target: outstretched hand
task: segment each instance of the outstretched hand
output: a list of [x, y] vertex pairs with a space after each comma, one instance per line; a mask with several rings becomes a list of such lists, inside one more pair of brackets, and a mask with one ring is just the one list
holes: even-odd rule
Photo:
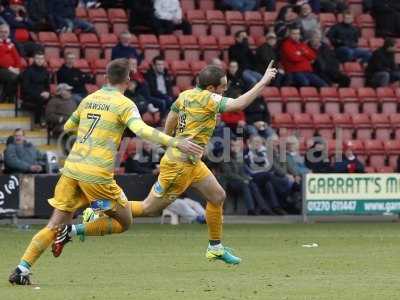
[[176, 147], [183, 152], [190, 155], [194, 155], [198, 157], [201, 157], [203, 153], [203, 148], [200, 146], [192, 142], [190, 138], [184, 138], [186, 139], [179, 140], [179, 141]]
[[273, 68], [274, 60], [271, 60], [267, 68], [265, 73], [260, 82], [265, 85], [267, 85], [272, 81], [270, 80], [274, 79], [278, 71], [274, 66]]

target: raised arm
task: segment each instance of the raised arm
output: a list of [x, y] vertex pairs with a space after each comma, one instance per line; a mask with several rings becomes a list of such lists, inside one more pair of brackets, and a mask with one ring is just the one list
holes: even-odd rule
[[228, 98], [224, 109], [225, 112], [232, 112], [244, 110], [248, 106], [260, 95], [264, 87], [270, 83], [272, 79], [277, 75], [277, 69], [273, 67], [274, 60], [271, 60], [262, 79], [257, 83], [247, 92], [241, 96], [235, 99]]
[[178, 123], [178, 113], [175, 112], [171, 110], [168, 114], [165, 124], [164, 131], [164, 133], [168, 135], [173, 136]]

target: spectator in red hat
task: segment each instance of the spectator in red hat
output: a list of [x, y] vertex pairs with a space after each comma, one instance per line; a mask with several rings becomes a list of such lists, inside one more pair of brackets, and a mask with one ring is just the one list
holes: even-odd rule
[[313, 72], [312, 62], [316, 59], [316, 52], [305, 43], [301, 41], [301, 33], [298, 27], [295, 26], [290, 28], [288, 37], [283, 42], [281, 48], [281, 61], [288, 78], [289, 82], [296, 86], [314, 86], [320, 88], [328, 85], [326, 82]]
[[334, 172], [337, 173], [365, 173], [364, 164], [358, 159], [356, 155], [353, 151], [354, 146], [352, 142], [348, 142], [344, 143], [343, 148], [344, 152], [340, 160], [335, 162], [334, 167]]
[[15, 99], [17, 88], [17, 84], [19, 76], [20, 71], [21, 61], [19, 54], [15, 46], [9, 38], [10, 30], [9, 26], [6, 23], [0, 24], [0, 85], [2, 85], [2, 93], [0, 101], [4, 101], [11, 102]]

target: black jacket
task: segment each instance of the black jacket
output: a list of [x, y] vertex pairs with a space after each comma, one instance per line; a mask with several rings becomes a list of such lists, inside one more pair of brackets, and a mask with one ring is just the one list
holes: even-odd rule
[[269, 44], [265, 43], [264, 44], [257, 48], [256, 51], [255, 57], [256, 61], [256, 71], [261, 74], [264, 74], [268, 65], [271, 60], [273, 60], [276, 62], [278, 61], [278, 57], [277, 53], [276, 48], [272, 47]]
[[386, 71], [391, 72], [396, 70], [395, 56], [394, 53], [387, 51], [382, 47], [374, 51], [366, 69], [366, 75], [369, 80], [374, 74], [374, 73], [379, 72]]
[[360, 36], [360, 30], [356, 27], [350, 24], [346, 24], [342, 22], [335, 25], [329, 30], [327, 35], [332, 44], [335, 48], [341, 47], [343, 46], [352, 48], [356, 48], [358, 44], [358, 40]]
[[45, 91], [50, 91], [50, 74], [45, 67], [40, 67], [34, 64], [27, 68], [24, 72], [22, 76], [22, 97], [24, 101], [34, 102], [36, 98], [40, 97], [40, 94]]
[[269, 124], [270, 124], [271, 120], [270, 112], [269, 111], [267, 105], [262, 97], [259, 97], [249, 105], [245, 110], [246, 121], [250, 124], [252, 124], [255, 122], [259, 121], [263, 121]]
[[[153, 68], [150, 68], [145, 75], [145, 78], [149, 86], [150, 93], [152, 97], [165, 96], [157, 90], [157, 76]], [[164, 71], [164, 76], [165, 84], [168, 96], [172, 97], [172, 87], [174, 82], [173, 78], [169, 74], [167, 70]]]
[[228, 88], [227, 93], [229, 98], [230, 97], [236, 98], [238, 95], [235, 95], [235, 93], [239, 92], [239, 96], [241, 94], [245, 91], [245, 83], [242, 77], [242, 73], [239, 69], [234, 76], [228, 72], [227, 75], [228, 84]]
[[400, 27], [400, 2], [397, 0], [372, 0], [372, 6], [371, 13], [375, 20], [376, 24], [376, 32], [377, 36], [381, 36], [384, 37], [388, 36], [399, 37], [400, 35], [399, 29]]
[[309, 149], [314, 151], [313, 152], [313, 158], [318, 161], [310, 160], [307, 154], [305, 157], [305, 163], [306, 167], [310, 169], [313, 173], [328, 173], [332, 172], [332, 169], [330, 161], [328, 157], [324, 158], [321, 157], [324, 155], [322, 151], [315, 151], [314, 147]]
[[340, 63], [336, 56], [334, 51], [326, 44], [322, 43], [320, 47], [317, 52], [317, 57], [313, 64], [314, 71], [329, 84], [332, 83], [333, 79], [336, 78], [337, 73], [340, 73]]
[[28, 0], [25, 5], [28, 13], [29, 18], [35, 23], [39, 23], [44, 21], [47, 19], [48, 13], [47, 5], [47, 1], [39, 0]]
[[254, 69], [255, 65], [255, 57], [253, 53], [248, 44], [249, 43], [237, 43], [233, 45], [228, 49], [229, 59], [231, 61], [237, 61], [241, 70], [252, 69]]
[[71, 86], [73, 87], [72, 93], [77, 94], [85, 95], [87, 94], [87, 90], [86, 89], [85, 84], [89, 83], [93, 83], [93, 79], [91, 75], [87, 73], [82, 72], [82, 71], [75, 67], [71, 68], [68, 67], [64, 64], [57, 72], [57, 82], [60, 83], [66, 83]]

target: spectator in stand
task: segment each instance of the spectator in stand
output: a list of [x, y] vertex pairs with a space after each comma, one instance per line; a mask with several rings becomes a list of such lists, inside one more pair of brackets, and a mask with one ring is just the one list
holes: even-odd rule
[[50, 30], [50, 27], [47, 20], [48, 16], [47, 1], [39, 0], [27, 0], [25, 5], [29, 19], [32, 21], [33, 26], [33, 30], [38, 31], [45, 31]]
[[279, 197], [277, 188], [290, 190], [289, 184], [286, 179], [275, 175], [273, 167], [272, 157], [272, 153], [269, 155], [265, 146], [263, 137], [257, 136], [252, 136], [249, 140], [249, 148], [244, 157], [247, 173], [251, 176], [252, 180], [257, 186], [274, 213], [281, 215], [286, 214], [282, 207], [284, 206], [285, 202], [284, 197]]
[[301, 7], [304, 3], [308, 3], [311, 7], [313, 12], [317, 14], [321, 13], [320, 12], [320, 0], [291, 0], [287, 1], [292, 5], [295, 7], [294, 8], [297, 13], [300, 13], [301, 9]]
[[45, 155], [40, 152], [35, 146], [25, 140], [24, 131], [21, 129], [16, 129], [13, 136], [7, 146], [4, 153], [4, 161], [7, 173], [43, 173], [46, 163]]
[[48, 16], [54, 30], [58, 32], [71, 32], [77, 29], [81, 30], [85, 32], [95, 32], [95, 28], [90, 22], [80, 19], [76, 17], [75, 9], [79, 1], [73, 0], [52, 0], [47, 2], [48, 6]]
[[281, 60], [289, 82], [294, 85], [299, 87], [306, 86], [314, 86], [320, 88], [328, 85], [326, 82], [313, 72], [312, 63], [316, 58], [316, 54], [314, 50], [310, 48], [307, 44], [301, 41], [301, 33], [299, 27], [291, 27], [289, 31], [289, 37], [282, 42], [281, 51]]
[[313, 64], [313, 68], [315, 73], [325, 81], [329, 85], [336, 83], [341, 87], [348, 87], [351, 81], [350, 77], [346, 75], [340, 71], [340, 63], [335, 54], [335, 53], [328, 44], [321, 42], [321, 34], [318, 32], [313, 35], [310, 41], [310, 47], [316, 50], [317, 56]]
[[33, 25], [32, 21], [28, 18], [27, 13], [22, 0], [10, 0], [9, 5], [5, 6], [3, 10], [0, 15], [6, 22], [10, 27], [11, 32], [11, 36], [14, 40], [15, 36], [16, 30], [20, 30], [19, 37], [17, 40], [24, 39], [29, 40], [29, 33], [28, 31], [33, 29]]
[[128, 157], [125, 163], [125, 172], [127, 173], [148, 174], [152, 174], [156, 176], [159, 174], [160, 151], [156, 148], [150, 143], [146, 141], [143, 141], [143, 146], [138, 149], [135, 153]]
[[237, 31], [235, 37], [236, 43], [228, 49], [229, 59], [231, 61], [237, 61], [239, 65], [239, 69], [243, 71], [243, 78], [248, 85], [252, 86], [258, 82], [262, 78], [261, 74], [255, 71], [255, 57], [252, 50], [250, 49], [248, 41], [248, 36], [246, 31]]
[[248, 215], [256, 215], [256, 202], [259, 208], [260, 207], [263, 214], [270, 214], [271, 210], [265, 202], [257, 187], [251, 180], [251, 176], [247, 175], [245, 171], [245, 165], [243, 159], [243, 140], [232, 140], [231, 143], [230, 160], [222, 162], [220, 166], [220, 174], [218, 178], [225, 190], [232, 195], [237, 195], [244, 199], [246, 206]]
[[257, 0], [223, 0], [223, 4], [227, 6], [228, 6], [229, 9], [233, 10], [237, 10], [243, 12], [248, 11], [252, 11], [258, 9], [259, 5], [259, 1]]
[[111, 56], [111, 60], [117, 59], [120, 58], [129, 58], [127, 59], [133, 58], [140, 62], [140, 61], [142, 57], [135, 47], [131, 46], [132, 36], [130, 32], [129, 31], [125, 31], [120, 34], [119, 38], [119, 42], [112, 50]]
[[0, 86], [2, 86], [2, 91], [0, 101], [14, 102], [16, 96], [17, 90], [17, 85], [19, 77], [21, 64], [21, 60], [18, 52], [15, 46], [11, 41], [9, 37], [10, 30], [8, 24], [2, 23], [4, 24], [0, 24]]
[[374, 87], [384, 87], [389, 85], [389, 84], [400, 80], [400, 71], [399, 67], [395, 64], [396, 40], [392, 38], [386, 38], [383, 46], [374, 51], [366, 69], [367, 85]]
[[276, 0], [261, 0], [260, 3], [260, 7], [265, 7], [266, 11], [274, 12], [276, 9]]
[[317, 139], [311, 147], [307, 151], [305, 159], [305, 166], [309, 169], [314, 173], [328, 173], [332, 172], [331, 162], [330, 161], [327, 150], [326, 145], [322, 139]]
[[321, 25], [320, 25], [318, 17], [312, 12], [311, 6], [307, 3], [303, 3], [301, 6], [299, 21], [300, 23], [303, 39], [306, 41], [310, 40], [312, 36], [315, 32], [321, 32]]
[[352, 142], [347, 142], [346, 144], [345, 142], [343, 148], [344, 152], [340, 160], [335, 162], [333, 170], [336, 173], [365, 173], [364, 165], [363, 164], [357, 157], [354, 153], [353, 150], [353, 146]]
[[345, 62], [352, 61], [360, 59], [362, 63], [367, 63], [371, 57], [371, 53], [368, 49], [358, 48], [358, 40], [360, 36], [360, 29], [353, 25], [354, 19], [353, 15], [350, 11], [346, 11], [342, 14], [343, 18], [343, 21], [332, 26], [328, 32], [327, 35], [332, 45], [334, 46], [337, 56], [341, 62]]
[[179, 0], [154, 0], [154, 6], [156, 26], [157, 34], [170, 34], [176, 30], [182, 30], [184, 34], [191, 34], [192, 32], [191, 24], [184, 19], [183, 20], [181, 5]]
[[375, 20], [376, 24], [376, 35], [382, 37], [400, 37], [400, 2], [397, 0], [372, 0], [372, 4], [371, 13]]
[[156, 23], [154, 13], [154, 0], [138, 0], [132, 1], [128, 0], [130, 1], [125, 1], [125, 7], [130, 10], [129, 19], [129, 32], [136, 32], [137, 26], [145, 26], [150, 28], [152, 32], [157, 32]]
[[237, 91], [240, 93], [244, 93], [246, 89], [246, 86], [244, 81], [242, 77], [242, 72], [239, 68], [239, 65], [237, 61], [232, 61], [229, 63], [227, 75], [228, 83], [228, 87], [227, 91], [228, 93], [232, 93]]
[[[256, 50], [255, 56], [256, 66], [256, 71], [261, 74], [265, 73], [266, 68], [271, 60], [277, 63], [278, 61], [279, 53], [277, 45], [277, 37], [275, 33], [271, 31], [266, 34], [266, 42], [260, 46]], [[283, 70], [279, 69], [279, 71], [272, 83], [272, 85], [277, 86], [281, 86], [283, 79]]]
[[74, 53], [68, 52], [65, 55], [65, 62], [62, 67], [58, 70], [56, 74], [58, 83], [66, 83], [73, 87], [72, 94], [73, 99], [78, 103], [87, 95], [87, 90], [85, 84], [93, 83], [94, 79], [92, 75], [88, 73], [83, 72], [79, 69], [75, 67], [76, 58]]
[[298, 15], [294, 12], [293, 7], [294, 6], [289, 5], [285, 5], [287, 6], [282, 7], [279, 12], [274, 26], [274, 31], [276, 34], [279, 40], [281, 40], [287, 37], [288, 35], [288, 31], [289, 27], [294, 26], [294, 25], [299, 26], [299, 24]]
[[156, 56], [153, 60], [152, 67], [146, 72], [145, 78], [149, 86], [150, 94], [151, 96], [164, 101], [167, 108], [169, 108], [172, 103], [172, 99], [173, 93], [172, 95], [173, 78], [169, 75], [168, 71], [165, 66], [165, 59], [161, 56]]
[[23, 103], [22, 106], [25, 108], [34, 112], [34, 123], [42, 125], [44, 128], [45, 124], [42, 120], [44, 110], [46, 104], [50, 98], [50, 74], [45, 65], [46, 64], [44, 54], [43, 52], [37, 52], [34, 56], [33, 63], [23, 72], [22, 77], [22, 84], [21, 91]]
[[321, 12], [324, 13], [333, 13], [335, 14], [344, 13], [342, 12], [348, 9], [348, 4], [347, 6], [346, 0], [321, 0], [320, 3]]
[[245, 114], [248, 124], [253, 125], [256, 129], [259, 135], [266, 139], [270, 137], [274, 132], [274, 131], [269, 125], [271, 121], [271, 117], [266, 103], [262, 97], [258, 97], [256, 100], [245, 109]]
[[51, 98], [49, 102], [46, 107], [46, 117], [47, 123], [52, 132], [54, 136], [58, 136], [59, 134], [63, 132], [63, 127], [66, 122], [75, 110], [77, 106], [75, 101], [72, 99], [72, 95], [71, 93], [72, 87], [65, 83], [57, 84], [56, 96]]
[[305, 160], [303, 156], [300, 155], [299, 150], [299, 142], [296, 137], [291, 136], [287, 140], [286, 162], [284, 164], [288, 173], [294, 176], [296, 182], [300, 184], [302, 177], [306, 174], [312, 172], [305, 164]]

